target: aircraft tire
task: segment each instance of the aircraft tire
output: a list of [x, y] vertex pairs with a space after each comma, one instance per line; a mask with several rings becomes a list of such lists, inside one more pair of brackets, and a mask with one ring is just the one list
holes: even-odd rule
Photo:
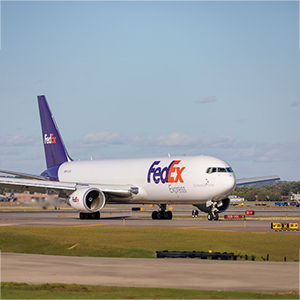
[[99, 220], [100, 218], [100, 212], [98, 211], [90, 214], [89, 214], [91, 218], [92, 219]]
[[213, 217], [212, 213], [210, 213], [207, 215], [207, 219], [210, 221], [214, 220], [213, 219]]
[[152, 214], [152, 219], [154, 220], [158, 219], [157, 212], [158, 211], [153, 211]]
[[219, 219], [219, 214], [217, 212], [213, 218], [214, 221], [218, 221]]
[[163, 213], [161, 211], [157, 211], [157, 219], [162, 219], [163, 217]]
[[169, 220], [172, 220], [172, 217], [173, 215], [171, 211], [167, 211], [165, 214], [165, 218]]
[[167, 219], [171, 220], [173, 215], [171, 211], [153, 211], [152, 214], [152, 219], [155, 220], [159, 219], [159, 220], [163, 219]]
[[87, 213], [81, 212], [80, 211], [79, 216], [81, 220], [93, 219], [97, 220], [100, 219], [100, 213], [99, 211], [97, 212], [91, 213]]

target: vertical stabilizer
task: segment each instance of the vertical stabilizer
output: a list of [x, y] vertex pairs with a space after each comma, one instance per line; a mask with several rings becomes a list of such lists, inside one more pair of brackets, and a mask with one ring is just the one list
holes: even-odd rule
[[71, 160], [67, 152], [55, 121], [47, 102], [46, 97], [43, 95], [37, 97], [38, 101], [40, 116], [42, 131], [42, 135], [44, 147], [46, 162], [48, 169], [62, 164], [63, 163]]

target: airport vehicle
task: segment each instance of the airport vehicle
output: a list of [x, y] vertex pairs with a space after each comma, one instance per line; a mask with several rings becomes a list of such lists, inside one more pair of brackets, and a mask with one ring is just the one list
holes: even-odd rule
[[160, 209], [152, 213], [152, 219], [172, 219], [172, 212], [167, 210], [167, 204], [190, 204], [207, 213], [208, 220], [218, 220], [220, 212], [225, 211], [229, 206], [230, 201], [228, 197], [237, 184], [250, 183], [261, 181], [277, 180], [279, 176], [274, 176], [236, 181], [235, 175], [232, 169], [225, 161], [211, 156], [181, 157], [168, 157], [153, 159], [136, 159], [89, 161], [73, 161], [69, 156], [55, 121], [44, 95], [38, 96], [38, 100], [43, 140], [47, 169], [39, 176], [3, 170], [0, 172], [20, 176], [24, 178], [0, 178], [0, 186], [20, 189], [44, 193], [51, 190], [55, 190], [60, 198], [64, 198], [69, 205], [80, 212], [80, 219], [99, 219], [101, 211], [107, 203], [157, 204]]
[[280, 202], [282, 201], [277, 201], [276, 203], [275, 201], [275, 206], [290, 206], [290, 207], [294, 206], [299, 207], [300, 205], [300, 203], [297, 201], [289, 201], [291, 202], [286, 201]]

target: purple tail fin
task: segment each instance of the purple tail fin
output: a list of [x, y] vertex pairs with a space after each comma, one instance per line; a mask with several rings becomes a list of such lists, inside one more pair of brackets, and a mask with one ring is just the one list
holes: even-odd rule
[[46, 99], [44, 95], [42, 95], [37, 97], [38, 101], [40, 116], [42, 131], [44, 148], [46, 160], [47, 167], [48, 169], [57, 166], [61, 165], [63, 163], [71, 160], [67, 152], [57, 126]]

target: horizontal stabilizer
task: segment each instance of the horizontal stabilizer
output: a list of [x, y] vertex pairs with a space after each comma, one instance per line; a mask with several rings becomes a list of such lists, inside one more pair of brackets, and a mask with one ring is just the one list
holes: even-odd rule
[[46, 180], [46, 178], [42, 176], [30, 174], [18, 172], [4, 170], [0, 170], [0, 174], [1, 173], [17, 176], [19, 177], [31, 179]]

